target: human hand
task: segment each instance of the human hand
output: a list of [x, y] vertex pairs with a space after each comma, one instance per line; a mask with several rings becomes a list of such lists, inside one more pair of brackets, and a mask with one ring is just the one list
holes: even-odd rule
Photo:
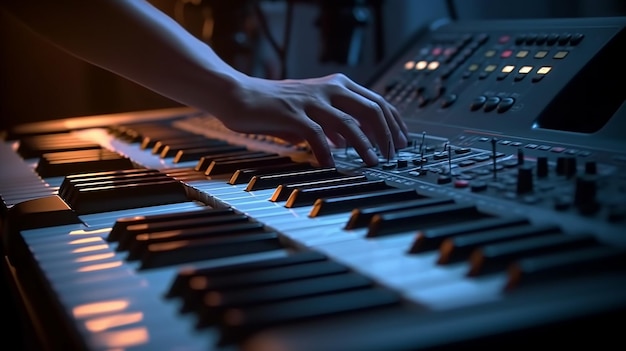
[[229, 104], [227, 115], [217, 116], [226, 127], [236, 132], [271, 135], [295, 143], [305, 140], [310, 146], [320, 166], [334, 166], [328, 139], [338, 147], [353, 146], [367, 165], [372, 166], [378, 164], [378, 158], [374, 150], [374, 145], [378, 146], [383, 155], [393, 157], [397, 148], [407, 147], [407, 128], [396, 109], [379, 95], [357, 84], [343, 74], [335, 74], [324, 77], [296, 80], [269, 80], [251, 77], [245, 78]]

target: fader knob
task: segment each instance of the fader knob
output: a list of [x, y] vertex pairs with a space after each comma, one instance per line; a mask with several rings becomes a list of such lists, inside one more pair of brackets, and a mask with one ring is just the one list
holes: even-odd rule
[[597, 185], [596, 178], [592, 176], [584, 175], [586, 176], [581, 176], [576, 179], [574, 202], [579, 209], [582, 213], [591, 213], [595, 212], [598, 208], [598, 203], [596, 197], [597, 189]]
[[548, 161], [547, 157], [538, 157], [537, 160], [537, 177], [543, 178], [548, 176]]
[[533, 191], [533, 180], [532, 167], [528, 166], [522, 166], [518, 168], [517, 185], [517, 194], [524, 194]]
[[558, 175], [562, 175], [568, 177], [570, 177], [576, 174], [576, 158], [574, 157], [559, 157], [557, 160], [557, 166], [556, 171]]
[[585, 163], [585, 174], [592, 175], [598, 174], [597, 173], [597, 167], [596, 162], [592, 161], [589, 161]]

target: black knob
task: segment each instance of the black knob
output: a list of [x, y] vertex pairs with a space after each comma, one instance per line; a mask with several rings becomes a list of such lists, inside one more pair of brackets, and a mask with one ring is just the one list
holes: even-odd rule
[[541, 178], [549, 176], [548, 175], [548, 161], [547, 157], [538, 157], [537, 160], [537, 177], [541, 177]]
[[556, 171], [558, 175], [562, 175], [568, 177], [575, 175], [577, 171], [576, 166], [576, 158], [574, 157], [559, 157], [557, 160], [557, 166]]
[[582, 213], [591, 213], [595, 212], [598, 208], [598, 204], [596, 199], [597, 187], [597, 182], [595, 177], [586, 175], [585, 176], [581, 176], [576, 179], [576, 183], [574, 201], [575, 204], [579, 209]]
[[592, 161], [589, 161], [585, 163], [585, 174], [592, 175], [598, 174], [597, 173], [597, 167], [596, 162]]
[[524, 194], [533, 191], [533, 178], [532, 167], [528, 166], [522, 166], [518, 168], [517, 185], [517, 194]]

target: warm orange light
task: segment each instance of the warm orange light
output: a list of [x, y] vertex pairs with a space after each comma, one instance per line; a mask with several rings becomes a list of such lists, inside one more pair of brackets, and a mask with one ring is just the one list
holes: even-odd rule
[[134, 313], [129, 313], [117, 314], [110, 316], [96, 318], [88, 320], [85, 323], [87, 329], [92, 332], [101, 332], [109, 329], [140, 322], [143, 320], [143, 313], [139, 312]]
[[122, 265], [122, 261], [115, 261], [113, 262], [90, 265], [88, 266], [82, 267], [77, 271], [80, 272], [88, 272], [99, 271], [114, 268], [119, 267]]
[[91, 262], [95, 261], [108, 259], [113, 257], [116, 255], [112, 252], [108, 253], [98, 254], [80, 257], [74, 260], [74, 261], [78, 263]]
[[83, 238], [75, 240], [69, 242], [70, 245], [77, 245], [81, 244], [97, 242], [101, 242], [103, 240], [99, 237], [91, 237], [89, 238]]
[[406, 70], [410, 70], [414, 68], [415, 66], [415, 61], [410, 60], [405, 63], [404, 67]]
[[95, 245], [79, 248], [72, 251], [72, 253], [80, 253], [89, 252], [107, 249], [109, 245], [103, 244], [100, 245]]
[[118, 312], [125, 310], [129, 305], [129, 300], [119, 299], [121, 300], [115, 300], [105, 301], [81, 305], [74, 308], [72, 312], [75, 318], [83, 318], [96, 315], [105, 313]]
[[104, 234], [110, 232], [112, 228], [101, 228], [103, 229], [89, 230], [83, 230], [85, 229], [71, 231], [68, 235], [92, 235], [97, 234], [95, 235]]
[[422, 70], [426, 68], [428, 64], [428, 62], [426, 61], [420, 61], [416, 63], [415, 68], [417, 70]]
[[149, 340], [149, 335], [148, 331], [144, 326], [120, 331], [99, 333], [94, 335], [95, 341], [100, 346], [107, 348], [126, 348], [147, 343]]

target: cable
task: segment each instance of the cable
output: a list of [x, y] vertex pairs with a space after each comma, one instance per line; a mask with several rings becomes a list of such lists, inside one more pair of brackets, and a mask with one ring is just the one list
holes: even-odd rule
[[282, 47], [272, 35], [264, 13], [259, 5], [260, 1], [256, 1], [254, 5], [255, 13], [270, 44], [279, 58], [281, 69], [281, 78], [286, 80], [287, 74], [287, 55], [290, 38], [293, 14], [293, 4], [291, 0], [286, 0], [286, 17], [283, 36], [283, 42]]

